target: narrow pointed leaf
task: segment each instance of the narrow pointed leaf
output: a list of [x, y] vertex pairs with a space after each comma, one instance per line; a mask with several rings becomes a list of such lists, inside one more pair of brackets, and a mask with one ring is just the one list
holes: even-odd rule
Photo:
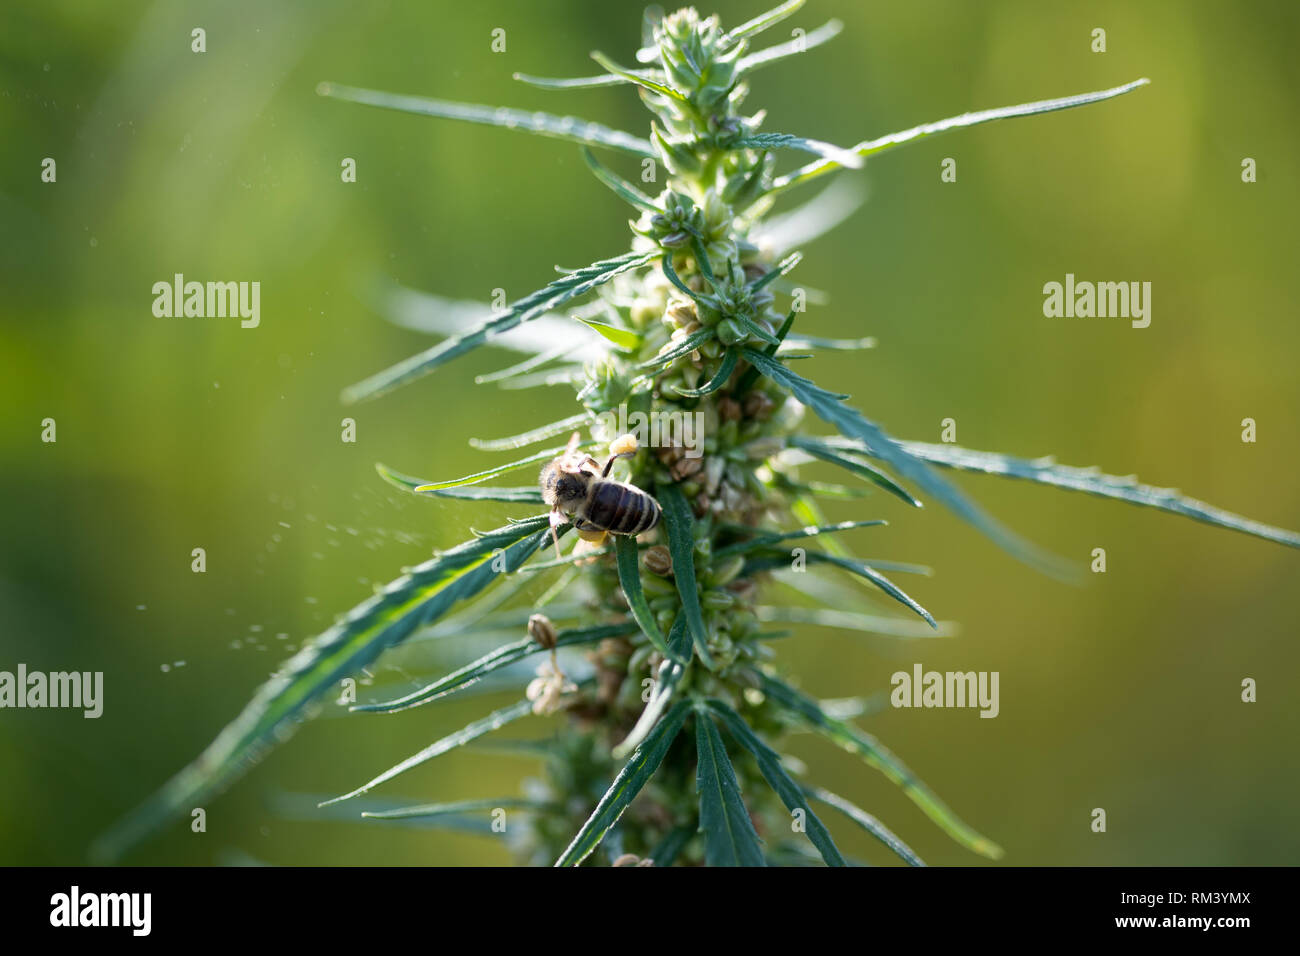
[[[543, 500], [540, 489], [533, 487], [471, 487], [422, 490], [420, 495], [476, 500], [486, 500], [504, 502], [542, 504]], [[382, 478], [397, 487], [415, 494], [418, 488], [427, 487], [427, 483], [422, 479], [400, 473], [388, 468], [381, 463], [376, 463], [375, 468]]]
[[494, 554], [502, 548], [505, 573], [512, 572], [538, 548], [548, 530], [546, 514], [499, 528], [429, 559], [350, 611], [340, 621], [305, 646], [284, 667], [258, 690], [251, 701], [194, 762], [182, 770], [154, 795], [98, 840], [94, 852], [98, 859], [111, 860], [232, 781], [266, 751], [286, 738], [312, 705], [319, 703], [340, 681], [376, 660], [380, 654], [447, 612], [454, 605], [477, 594], [503, 575], [493, 565]]
[[326, 82], [317, 86], [318, 95], [403, 112], [518, 130], [586, 145], [615, 149], [644, 157], [655, 158], [655, 153], [647, 140], [588, 121], [539, 112], [461, 103], [352, 87]]
[[550, 362], [574, 352], [578, 346], [567, 343], [558, 348], [538, 353], [520, 362], [494, 372], [481, 374], [475, 377], [475, 384], [490, 384], [517, 378]]
[[361, 813], [362, 818], [383, 820], [426, 819], [477, 812], [491, 812], [499, 808], [512, 810], [541, 812], [556, 810], [555, 805], [545, 801], [506, 797], [457, 801], [435, 804], [417, 805], [381, 811], [366, 811]]
[[717, 560], [735, 554], [742, 554], [760, 548], [767, 548], [784, 541], [817, 536], [856, 528], [888, 525], [887, 521], [876, 519], [870, 520], [848, 521], [831, 525], [809, 526], [789, 531], [757, 534], [747, 540], [717, 549], [713, 552], [713, 559]]
[[806, 349], [822, 349], [830, 351], [851, 351], [876, 348], [877, 340], [873, 337], [865, 337], [854, 339], [835, 339], [810, 336], [795, 333], [791, 333], [785, 340], [785, 344], [793, 348]]
[[693, 527], [694, 521], [690, 506], [680, 489], [675, 484], [657, 489], [672, 561], [673, 575], [682, 603], [682, 610], [697, 653], [706, 666], [713, 670], [715, 662], [708, 648], [708, 635], [704, 622], [698, 592], [694, 560], [695, 553]]
[[[803, 549], [805, 560], [811, 563], [822, 563], [837, 566], [869, 581], [889, 596], [918, 615], [936, 630], [938, 626], [930, 612], [872, 566], [863, 560], [839, 555]], [[790, 554], [783, 550], [750, 555], [745, 565], [747, 573], [790, 567]], [[930, 569], [920, 566], [906, 565], [894, 569], [905, 572], [927, 573]]]
[[[480, 472], [454, 479], [422, 484], [411, 490], [417, 493], [437, 492], [445, 489], [482, 482], [506, 473], [551, 460], [564, 453], [566, 447], [554, 447], [536, 453], [530, 456]], [[579, 445], [578, 448], [591, 447], [595, 443], [589, 441]]]
[[[624, 740], [611, 751], [614, 759], [622, 759], [643, 741], [655, 725], [685, 673], [686, 668], [680, 662], [666, 658], [659, 667], [650, 698], [637, 722]], [[689, 660], [691, 638], [683, 615], [679, 615], [675, 621], [668, 637], [669, 646], [680, 660]]]
[[614, 535], [616, 560], [621, 585], [628, 602], [633, 617], [653, 646], [665, 657], [678, 659], [662, 633], [644, 595], [641, 583], [636, 538], [624, 535]]
[[700, 810], [700, 829], [705, 834], [706, 861], [709, 866], [757, 867], [766, 865], [760, 841], [742, 797], [733, 767], [727, 755], [723, 741], [710, 715], [701, 705], [696, 714], [697, 782]]
[[[902, 132], [892, 134], [858, 144], [850, 151], [864, 158], [931, 135], [999, 120], [1062, 110], [1087, 105], [1122, 95], [1149, 83], [1146, 77], [1115, 88], [1072, 96], [968, 113], [938, 121], [924, 124]], [[772, 192], [777, 192], [844, 167], [832, 160], [821, 160], [774, 180]]]
[[588, 167], [601, 182], [630, 204], [648, 211], [658, 213], [663, 212], [652, 199], [635, 187], [614, 173], [598, 161], [588, 148], [583, 148], [582, 152], [583, 158]]
[[683, 397], [697, 398], [706, 396], [726, 386], [738, 363], [739, 354], [735, 348], [729, 348], [725, 353], [717, 371], [711, 379], [704, 385], [698, 388], [690, 389], [675, 386], [674, 390]]
[[790, 390], [796, 398], [848, 438], [862, 442], [867, 454], [886, 462], [899, 474], [940, 501], [956, 514], [980, 530], [1012, 555], [1026, 563], [1061, 577], [1068, 576], [1068, 566], [1008, 529], [966, 498], [958, 489], [855, 409], [844, 404], [840, 398], [790, 370], [773, 358], [746, 347], [741, 354], [764, 375]]
[[881, 842], [905, 862], [912, 866], [921, 867], [926, 865], [913, 850], [875, 817], [840, 796], [821, 788], [809, 788], [805, 791], [809, 797], [830, 806], [844, 814]]
[[629, 253], [610, 259], [600, 261], [566, 275], [520, 300], [503, 313], [489, 317], [471, 328], [451, 336], [431, 348], [345, 390], [343, 398], [347, 404], [376, 397], [430, 372], [442, 364], [487, 342], [490, 335], [508, 330], [538, 317], [574, 298], [581, 296], [623, 273], [646, 265], [659, 256], [658, 252], [645, 253]]
[[788, 1], [750, 20], [728, 32], [725, 42], [732, 44], [756, 35], [768, 29], [797, 12], [804, 4], [806, 0], [786, 0]]
[[650, 857], [654, 863], [655, 867], [666, 867], [672, 865], [695, 833], [694, 827], [687, 825], [681, 825], [669, 831], [651, 852]]
[[702, 344], [712, 339], [715, 334], [711, 328], [702, 328], [679, 340], [669, 342], [667, 348], [653, 358], [640, 364], [637, 368], [645, 370], [654, 370], [670, 364], [694, 351]]
[[1060, 465], [1050, 458], [1022, 459], [995, 453], [975, 451], [948, 445], [937, 445], [914, 442], [900, 442], [907, 452], [938, 466], [1020, 479], [1119, 500], [1172, 513], [1294, 547], [1300, 547], [1300, 534], [1255, 521], [1185, 496], [1175, 490], [1140, 484], [1132, 477], [1120, 477], [1103, 474], [1097, 468], [1083, 468]]
[[526, 432], [500, 439], [486, 440], [471, 438], [469, 444], [479, 450], [488, 451], [514, 450], [550, 438], [571, 433], [584, 427], [591, 421], [589, 413], [583, 412], [556, 422]]
[[837, 609], [775, 606], [759, 606], [754, 609], [759, 621], [765, 623], [801, 623], [846, 630], [861, 634], [878, 635], [901, 638], [945, 638], [955, 636], [956, 630], [950, 622], [937, 622], [937, 627], [933, 628], [912, 620]]
[[709, 699], [706, 704], [722, 721], [725, 728], [734, 739], [754, 756], [762, 774], [790, 812], [802, 810], [806, 817], [806, 834], [829, 867], [847, 865], [825, 826], [812, 810], [802, 789], [790, 776], [781, 763], [779, 755], [753, 732], [743, 718], [724, 702], [716, 699]]
[[669, 85], [656, 79], [647, 71], [630, 70], [615, 63], [599, 51], [593, 51], [590, 57], [610, 73], [621, 77], [632, 83], [649, 91], [684, 104], [688, 100], [685, 94]]
[[599, 844], [658, 768], [681, 729], [690, 707], [689, 701], [682, 700], [673, 706], [633, 754], [601, 799], [592, 814], [554, 865], [558, 867], [575, 866], [582, 862]]
[[[592, 88], [624, 85], [631, 82], [627, 77], [614, 74], [603, 74], [595, 76], [571, 78], [552, 78], [535, 76], [518, 72], [513, 75], [513, 79], [535, 87], [547, 89], [571, 89]], [[649, 79], [656, 79], [659, 74], [653, 74], [648, 71], [628, 71], [630, 72], [645, 73]]]
[[532, 712], [532, 702], [525, 699], [494, 712], [439, 740], [379, 775], [357, 789], [323, 802], [321, 806], [334, 805], [363, 794], [411, 769], [497, 729]]
[[795, 252], [786, 257], [773, 269], [757, 279], [749, 287], [751, 292], [757, 292], [773, 282], [783, 277], [793, 270], [801, 262], [803, 257], [801, 253]]
[[[498, 647], [488, 654], [424, 687], [398, 698], [381, 702], [353, 705], [350, 709], [355, 712], [390, 713], [409, 709], [429, 703], [476, 682], [493, 672], [516, 663], [546, 649], [530, 637]], [[562, 631], [557, 636], [555, 648], [586, 645], [611, 637], [628, 633], [631, 628], [626, 624], [610, 624]]]
[[[760, 369], [751, 363], [749, 368], [743, 373], [734, 390], [735, 394], [742, 395], [751, 388], [760, 376]], [[796, 311], [793, 307], [776, 333], [776, 337], [779, 343], [783, 343], [792, 328]], [[770, 345], [763, 350], [762, 354], [769, 357], [775, 356], [780, 348], [779, 344], [774, 347]]]
[[825, 43], [839, 34], [843, 28], [843, 22], [833, 19], [802, 37], [742, 57], [737, 64], [738, 73], [746, 74], [767, 65], [801, 54]]
[[1002, 855], [1002, 849], [964, 823], [904, 764], [873, 736], [825, 713], [816, 701], [778, 680], [756, 670], [760, 690], [780, 706], [799, 718], [842, 748], [863, 758], [867, 764], [879, 770], [893, 782], [941, 828], [960, 844], [977, 853], [996, 860]]
[[628, 351], [633, 351], [639, 346], [642, 340], [641, 334], [629, 329], [618, 327], [591, 319], [580, 319], [584, 324], [593, 329], [618, 348]]
[[876, 485], [914, 507], [923, 507], [920, 502], [885, 473], [832, 447], [824, 441], [811, 436], [794, 435], [789, 438], [789, 444], [823, 461], [840, 466]]
[[790, 134], [774, 133], [755, 133], [736, 139], [727, 148], [736, 149], [770, 150], [786, 148], [814, 154], [843, 168], [860, 168], [865, 161], [850, 150], [822, 141]]

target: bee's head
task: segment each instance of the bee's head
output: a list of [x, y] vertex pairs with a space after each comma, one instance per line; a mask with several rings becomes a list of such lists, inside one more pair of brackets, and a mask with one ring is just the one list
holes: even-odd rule
[[540, 482], [544, 498], [548, 504], [557, 505], [569, 511], [586, 497], [588, 480], [584, 474], [573, 472], [561, 467], [558, 461], [549, 464], [541, 471]]

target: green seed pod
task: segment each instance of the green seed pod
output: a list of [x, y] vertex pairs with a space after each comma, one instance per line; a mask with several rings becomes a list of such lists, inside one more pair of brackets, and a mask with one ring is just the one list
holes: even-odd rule
[[742, 555], [733, 555], [713, 567], [706, 576], [706, 580], [714, 587], [722, 587], [730, 583], [737, 578], [743, 569], [745, 561]]
[[727, 318], [718, 323], [717, 334], [722, 343], [729, 346], [736, 345], [748, 339], [749, 333], [737, 322], [733, 319]]
[[716, 590], [712, 590], [705, 593], [701, 599], [702, 604], [707, 608], [719, 610], [724, 610], [732, 607], [735, 603], [735, 599], [733, 595], [725, 591]]

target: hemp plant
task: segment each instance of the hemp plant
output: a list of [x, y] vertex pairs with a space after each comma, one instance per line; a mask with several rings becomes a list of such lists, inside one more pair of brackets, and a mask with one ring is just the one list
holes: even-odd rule
[[[923, 137], [998, 120], [1078, 107], [1122, 95], [1148, 82], [1144, 78], [1109, 90], [966, 114], [842, 148], [799, 135], [760, 131], [764, 114], [743, 112], [750, 75], [825, 43], [841, 29], [836, 21], [788, 42], [754, 50], [750, 44], [803, 5], [793, 0], [730, 30], [692, 10], [647, 10], [635, 68], [593, 52], [602, 74], [576, 79], [517, 78], [548, 90], [630, 86], [651, 113], [648, 138], [567, 117], [447, 102], [323, 84], [321, 95], [400, 111], [505, 127], [577, 143], [594, 176], [635, 210], [630, 249], [571, 271], [499, 311], [483, 310], [434, 346], [346, 390], [348, 403], [375, 398], [531, 322], [549, 326], [534, 355], [484, 379], [499, 383], [570, 382], [576, 391], [576, 414], [478, 447], [496, 452], [549, 442], [551, 447], [461, 479], [426, 481], [379, 466], [382, 477], [413, 494], [509, 503], [536, 512], [480, 534], [410, 569], [303, 646], [196, 760], [107, 836], [101, 849], [118, 852], [225, 785], [351, 676], [414, 635], [515, 629], [516, 639], [402, 697], [353, 705], [366, 714], [401, 712], [431, 704], [527, 659], [542, 664], [517, 700], [450, 734], [327, 804], [339, 808], [417, 766], [533, 714], [556, 723], [550, 735], [505, 743], [542, 756], [546, 775], [527, 795], [384, 809], [363, 815], [428, 823], [506, 808], [527, 822], [510, 828], [521, 860], [568, 866], [583, 862], [742, 865], [820, 860], [846, 864], [816, 806], [842, 814], [911, 865], [922, 861], [892, 830], [847, 799], [815, 785], [779, 749], [790, 730], [810, 730], [836, 743], [894, 782], [937, 825], [968, 850], [996, 859], [1000, 848], [964, 822], [893, 753], [854, 723], [864, 707], [817, 700], [773, 664], [774, 624], [804, 620], [892, 635], [937, 626], [933, 616], [887, 575], [915, 567], [855, 558], [838, 536], [885, 522], [868, 513], [862, 520], [826, 524], [817, 500], [855, 498], [866, 488], [814, 482], [801, 472], [809, 463], [827, 463], [915, 507], [923, 497], [944, 504], [1018, 558], [1055, 573], [1060, 565], [973, 504], [933, 466], [1012, 477], [1144, 505], [1298, 547], [1300, 537], [1127, 478], [1035, 460], [896, 439], [847, 401], [794, 369], [809, 352], [866, 348], [871, 340], [831, 340], [803, 328], [805, 294], [787, 279], [801, 259], [792, 242], [809, 240], [836, 218], [814, 199], [802, 215], [768, 216], [789, 191]], [[582, 538], [557, 558], [550, 549], [552, 525], [538, 485], [497, 486], [491, 480], [517, 470], [536, 470], [575, 449], [578, 456], [620, 454], [610, 478], [630, 483], [659, 502], [663, 520], [642, 535], [566, 534], [573, 526], [560, 520], [556, 540]], [[702, 423], [696, 455], [681, 442], [629, 441], [618, 425], [639, 412], [648, 420]], [[665, 173], [663, 190], [652, 196], [596, 159], [596, 149], [629, 155]], [[825, 605], [820, 611], [781, 605], [793, 573], [797, 588]], [[867, 592], [877, 592], [920, 622], [874, 611]], [[812, 162], [778, 173], [786, 153], [811, 154]], [[591, 299], [567, 318], [561, 311], [584, 296]]]

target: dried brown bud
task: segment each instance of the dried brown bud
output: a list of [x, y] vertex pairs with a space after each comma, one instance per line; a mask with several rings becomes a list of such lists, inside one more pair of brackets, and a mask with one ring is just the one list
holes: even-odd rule
[[676, 481], [681, 481], [697, 473], [705, 466], [702, 458], [693, 458], [681, 457], [670, 466], [670, 472]]
[[746, 418], [761, 419], [768, 417], [775, 405], [772, 399], [764, 392], [756, 390], [748, 393], [745, 398], [743, 408]]
[[671, 303], [665, 313], [667, 318], [678, 328], [684, 329], [693, 324], [699, 327], [698, 318], [694, 302], [678, 302]]
[[723, 422], [730, 421], [737, 421], [740, 419], [742, 410], [740, 404], [731, 397], [723, 397], [717, 403], [717, 408], [719, 417]]
[[655, 545], [646, 550], [643, 557], [643, 563], [646, 569], [659, 576], [665, 577], [672, 573], [672, 562], [670, 553], [664, 545]]
[[557, 632], [552, 622], [544, 614], [533, 614], [528, 621], [527, 628], [530, 638], [543, 648], [549, 650], [555, 648], [557, 637]]
[[647, 858], [643, 859], [633, 854], [623, 854], [614, 861], [612, 866], [617, 867], [650, 867], [654, 866], [654, 862], [652, 858]]

